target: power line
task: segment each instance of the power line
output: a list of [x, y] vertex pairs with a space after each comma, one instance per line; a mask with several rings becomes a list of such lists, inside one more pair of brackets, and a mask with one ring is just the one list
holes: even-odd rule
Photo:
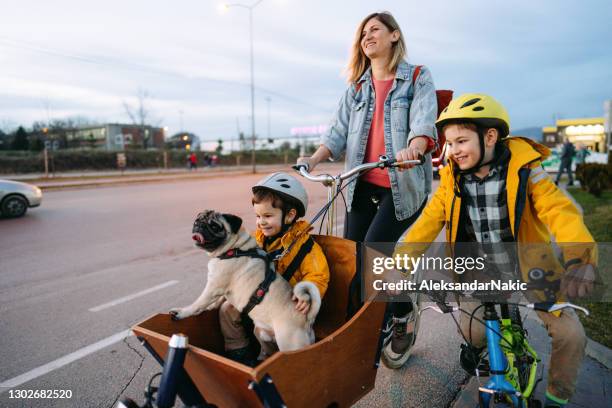
[[[104, 59], [88, 57], [64, 52], [42, 47], [31, 43], [0, 37], [0, 46], [4, 45], [8, 47], [44, 54], [60, 58], [101, 66], [111, 67], [141, 72], [188, 81], [202, 81], [215, 83], [221, 85], [227, 85], [245, 88], [250, 86], [250, 84], [238, 81], [226, 80], [204, 76], [188, 77], [179, 73], [158, 69], [154, 69], [149, 66], [127, 62], [121, 62], [110, 59]], [[322, 111], [328, 112], [331, 110], [279, 92], [260, 87], [254, 87], [261, 93], [272, 95], [292, 103], [305, 106]]]

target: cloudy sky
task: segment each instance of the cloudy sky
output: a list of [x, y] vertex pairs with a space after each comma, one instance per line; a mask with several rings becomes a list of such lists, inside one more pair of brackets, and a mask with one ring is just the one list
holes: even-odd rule
[[[343, 73], [356, 25], [368, 12], [390, 10], [400, 23], [408, 45], [409, 61], [430, 67], [437, 87], [462, 92], [489, 92], [508, 107], [514, 129], [552, 124], [554, 118], [602, 116], [604, 99], [612, 99], [612, 4], [609, 0], [589, 1], [547, 0], [528, 1], [442, 0], [433, 1], [265, 0], [254, 9], [255, 77], [256, 91], [256, 132], [267, 137], [267, 97], [270, 101], [271, 137], [287, 136], [291, 127], [327, 124], [346, 85]], [[134, 104], [139, 89], [150, 93], [148, 104], [154, 122], [170, 128], [170, 134], [180, 130], [181, 118], [184, 128], [207, 140], [236, 138], [238, 128], [250, 133], [249, 45], [248, 11], [237, 7], [220, 14], [217, 0], [110, 0], [91, 2], [71, 0], [35, 1], [0, 1], [0, 128], [9, 129], [19, 124], [30, 126], [32, 122], [80, 116], [103, 122], [129, 122], [122, 103]]]

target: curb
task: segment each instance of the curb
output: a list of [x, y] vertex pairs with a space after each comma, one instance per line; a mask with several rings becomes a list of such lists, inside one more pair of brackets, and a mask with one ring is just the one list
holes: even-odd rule
[[609, 369], [612, 369], [612, 350], [609, 348], [587, 337], [586, 353], [587, 355], [600, 363]]
[[102, 178], [96, 180], [80, 182], [78, 181], [73, 182], [69, 181], [64, 183], [58, 182], [57, 184], [41, 185], [37, 186], [44, 191], [52, 191], [68, 189], [91, 188], [136, 184], [183, 181], [197, 181], [210, 178], [220, 178], [237, 176], [241, 175], [254, 174], [249, 170], [237, 170], [235, 171], [228, 171], [205, 174], [193, 175], [173, 175], [145, 177], [135, 178], [137, 177], [129, 177], [123, 180], [119, 179], [111, 178], [106, 179]]
[[176, 177], [170, 176], [143, 178], [136, 178], [121, 180], [108, 179], [106, 182], [105, 179], [98, 179], [97, 181], [87, 182], [70, 182], [37, 186], [44, 191], [49, 191], [73, 189], [99, 187], [110, 187], [124, 185], [135, 184], [158, 183], [180, 181], [187, 181], [191, 180], [196, 181], [204, 179], [222, 177], [235, 176], [239, 176], [247, 174], [253, 174], [249, 171], [238, 171], [234, 172], [209, 174], [204, 174], [197, 176], [190, 176]]

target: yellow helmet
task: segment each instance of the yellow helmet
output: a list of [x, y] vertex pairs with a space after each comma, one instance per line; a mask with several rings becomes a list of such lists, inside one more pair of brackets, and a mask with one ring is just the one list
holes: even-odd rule
[[490, 96], [483, 94], [468, 93], [460, 96], [452, 100], [449, 104], [441, 113], [438, 120], [436, 121], [436, 125], [440, 131], [444, 125], [450, 122], [463, 121], [473, 122], [482, 127], [492, 127], [497, 128], [501, 133], [499, 138], [503, 138], [509, 135], [510, 123], [508, 113], [500, 103]]

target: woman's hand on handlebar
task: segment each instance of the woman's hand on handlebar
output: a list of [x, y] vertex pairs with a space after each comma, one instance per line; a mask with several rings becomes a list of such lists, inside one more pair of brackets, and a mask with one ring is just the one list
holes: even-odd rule
[[[412, 139], [408, 147], [397, 152], [396, 157], [396, 161], [401, 162], [411, 160], [419, 160], [421, 156], [425, 153], [428, 145], [427, 137], [423, 136], [424, 137], [417, 137]], [[407, 165], [398, 166], [399, 171], [409, 169], [415, 166], [415, 164], [405, 164]]]
[[312, 172], [318, 163], [319, 162], [315, 160], [311, 157], [299, 157], [296, 163], [297, 165], [304, 164], [307, 166], [307, 170], [308, 172]]
[[314, 169], [319, 163], [328, 159], [332, 156], [331, 151], [324, 145], [320, 145], [313, 155], [309, 157], [299, 157], [296, 164], [304, 164], [308, 165], [308, 172], [312, 173]]

